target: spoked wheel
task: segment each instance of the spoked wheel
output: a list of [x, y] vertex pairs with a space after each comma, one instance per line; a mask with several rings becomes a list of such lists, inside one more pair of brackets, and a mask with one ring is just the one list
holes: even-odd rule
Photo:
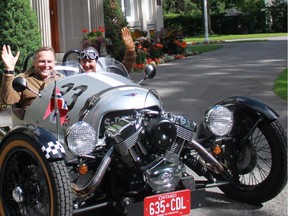
[[24, 135], [18, 134], [9, 138], [1, 144], [0, 153], [0, 215], [11, 216], [25, 215], [50, 216], [68, 216], [72, 215], [72, 202], [69, 179], [64, 161], [55, 161], [49, 163], [40, 149], [30, 138]]
[[271, 124], [260, 122], [250, 135], [248, 140], [245, 141], [243, 148], [239, 150], [235, 156], [236, 161], [235, 161], [233, 174], [234, 178], [232, 183], [230, 185], [219, 187], [225, 194], [234, 199], [244, 202], [255, 204], [265, 202], [273, 198], [279, 194], [287, 182], [287, 139], [283, 129], [277, 121], [270, 123]]

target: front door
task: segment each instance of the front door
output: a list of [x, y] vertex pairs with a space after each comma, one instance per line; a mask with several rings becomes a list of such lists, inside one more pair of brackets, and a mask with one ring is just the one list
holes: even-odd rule
[[57, 0], [49, 0], [50, 15], [51, 31], [51, 35], [52, 47], [54, 48], [55, 52], [60, 52], [59, 39], [58, 22], [58, 13]]
[[[58, 11], [60, 11], [58, 15], [59, 25], [59, 32], [60, 48], [61, 52], [65, 52], [71, 49], [82, 49], [81, 42], [83, 38], [83, 34], [82, 30], [85, 28], [88, 29], [90, 24], [90, 10], [89, 8], [90, 4], [90, 0], [62, 0], [58, 2]], [[58, 0], [54, 0], [56, 2]]]

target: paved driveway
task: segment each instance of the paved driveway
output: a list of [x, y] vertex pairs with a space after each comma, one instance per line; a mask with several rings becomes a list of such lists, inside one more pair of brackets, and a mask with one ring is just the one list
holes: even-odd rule
[[[278, 97], [274, 95], [273, 90], [274, 81], [279, 73], [287, 66], [287, 40], [272, 40], [263, 42], [249, 42], [225, 43], [222, 49], [189, 57], [185, 59], [157, 66], [157, 76], [152, 80], [145, 81], [144, 87], [157, 89], [162, 99], [165, 110], [175, 113], [184, 114], [197, 122], [201, 120], [204, 110], [217, 101], [226, 97], [239, 95], [248, 96], [262, 101], [277, 111], [280, 116], [279, 120], [287, 132], [287, 103]], [[191, 210], [191, 215], [196, 216], [231, 215], [282, 216], [287, 215], [287, 185], [283, 192], [272, 200], [263, 204], [262, 206], [257, 206], [240, 203], [227, 198], [217, 189], [211, 189], [207, 190], [206, 207]], [[132, 74], [131, 76], [135, 81], [140, 80], [140, 74]]]
[[[147, 80], [143, 85], [144, 87], [157, 89], [161, 97], [166, 110], [180, 114], [184, 114], [197, 122], [200, 121], [204, 110], [219, 100], [231, 96], [241, 95], [251, 97], [262, 101], [270, 106], [278, 112], [280, 116], [280, 121], [286, 129], [287, 127], [287, 106], [286, 102], [276, 96], [273, 91], [273, 87], [274, 81], [279, 73], [287, 66], [287, 40], [278, 41], [229, 43], [224, 44], [223, 48], [214, 51], [193, 56], [180, 60], [157, 66], [157, 76], [152, 80]], [[139, 80], [141, 75], [132, 73], [131, 78], [136, 81]]]

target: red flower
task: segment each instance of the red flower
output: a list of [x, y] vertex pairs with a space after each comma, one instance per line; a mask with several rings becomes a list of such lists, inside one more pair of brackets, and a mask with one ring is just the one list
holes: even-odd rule
[[182, 41], [181, 46], [182, 48], [186, 48], [187, 44], [185, 41]]
[[135, 62], [134, 67], [134, 69], [137, 70], [143, 69], [145, 65], [143, 64], [136, 64]]
[[177, 46], [181, 46], [181, 43], [177, 40], [174, 41], [174, 42]]
[[101, 26], [98, 27], [98, 28], [100, 32], [104, 33], [105, 31], [105, 27]]
[[155, 46], [159, 48], [163, 48], [163, 45], [159, 43], [158, 42]]
[[175, 57], [175, 59], [182, 59], [186, 56], [180, 54], [176, 54]]
[[95, 48], [99, 51], [102, 43], [106, 43], [105, 37], [104, 36], [105, 28], [100, 26], [99, 27], [92, 29], [89, 33], [89, 30], [85, 29], [83, 29], [83, 36], [84, 36], [82, 40], [82, 47], [84, 48], [89, 46], [93, 46]]
[[147, 59], [147, 64], [149, 64], [153, 62], [155, 62], [150, 58]]
[[160, 64], [160, 59], [159, 58], [155, 58], [154, 60], [156, 64]]

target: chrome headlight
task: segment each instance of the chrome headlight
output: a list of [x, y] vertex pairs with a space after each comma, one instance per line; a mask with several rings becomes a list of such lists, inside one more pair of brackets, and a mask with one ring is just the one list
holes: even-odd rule
[[218, 136], [223, 136], [229, 134], [233, 126], [234, 121], [233, 117], [233, 113], [228, 109], [226, 107], [219, 105], [215, 105], [217, 106], [212, 107], [208, 112], [205, 119], [209, 129], [212, 133]]
[[97, 134], [93, 127], [87, 123], [82, 121], [83, 122], [78, 122], [74, 124], [67, 129], [66, 138], [68, 147], [70, 151], [74, 154], [78, 156], [90, 154], [94, 149], [96, 144], [97, 136]]

